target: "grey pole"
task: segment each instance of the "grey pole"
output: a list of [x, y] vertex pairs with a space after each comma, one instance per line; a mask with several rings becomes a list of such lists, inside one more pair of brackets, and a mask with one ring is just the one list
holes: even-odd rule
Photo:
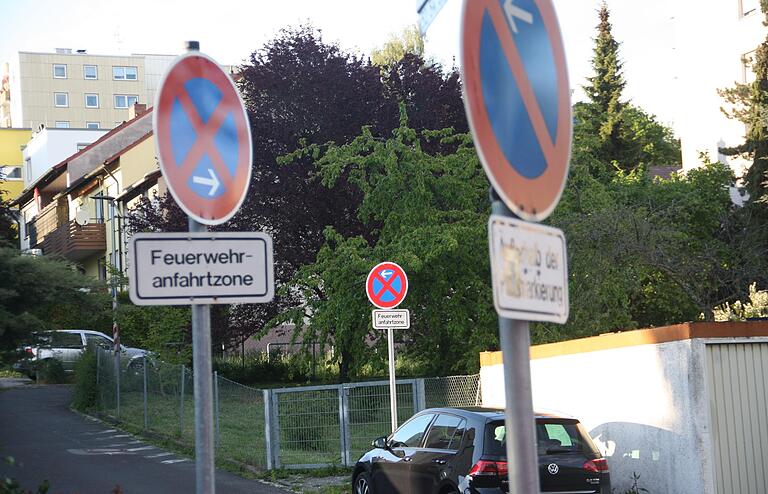
[[[193, 378], [195, 423], [196, 494], [215, 494], [213, 398], [210, 314], [210, 305], [192, 304], [193, 367]], [[189, 232], [207, 232], [207, 227], [191, 218], [188, 219]], [[198, 41], [187, 41], [184, 46], [187, 52], [199, 51], [200, 45]]]
[[180, 438], [183, 438], [184, 434], [184, 411], [185, 389], [185, 365], [181, 363], [181, 371], [180, 394], [179, 424], [180, 432]]
[[[510, 494], [530, 494], [540, 492], [538, 470], [538, 462], [536, 449], [535, 420], [533, 412], [530, 364], [530, 333], [528, 321], [515, 320], [499, 317], [500, 346], [502, 353], [504, 373], [506, 446]], [[493, 214], [511, 217], [515, 216], [492, 191], [492, 210]]]
[[390, 397], [391, 419], [391, 425], [393, 433], [397, 429], [398, 425], [397, 410], [396, 380], [395, 371], [394, 331], [392, 328], [388, 328], [388, 339], [389, 373]]
[[[215, 494], [213, 403], [213, 396], [210, 317], [210, 305], [204, 305], [192, 304], [193, 361], [194, 402], [195, 412], [195, 450], [196, 472], [196, 494]], [[207, 232], [206, 226], [189, 218], [189, 232]]]
[[219, 380], [217, 371], [215, 371], [213, 385], [214, 383], [214, 401], [215, 409], [214, 407], [215, 419], [215, 443], [217, 448], [221, 447], [220, 417], [219, 384]]
[[144, 429], [147, 430], [148, 428], [148, 397], [147, 374], [147, 370], [148, 364], [145, 356], [143, 359], [143, 402], [144, 424]]

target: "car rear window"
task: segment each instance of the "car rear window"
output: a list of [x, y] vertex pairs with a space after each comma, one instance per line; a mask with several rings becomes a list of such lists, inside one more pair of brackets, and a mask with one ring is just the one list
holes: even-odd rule
[[[598, 454], [598, 451], [584, 428], [578, 421], [570, 419], [538, 419], [536, 425], [538, 455], [577, 452], [585, 454]], [[486, 426], [484, 448], [484, 454], [498, 456], [506, 456], [506, 441], [505, 426], [503, 421], [491, 421]]]

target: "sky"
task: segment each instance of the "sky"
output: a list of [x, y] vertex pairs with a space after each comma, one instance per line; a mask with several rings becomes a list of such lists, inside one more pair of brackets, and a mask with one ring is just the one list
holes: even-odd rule
[[[135, 53], [178, 54], [183, 52], [183, 41], [191, 39], [200, 41], [202, 51], [223, 64], [239, 65], [252, 53], [278, 34], [281, 29], [309, 22], [322, 31], [324, 40], [337, 43], [345, 50], [367, 54], [417, 20], [416, 0], [286, 0], [276, 2], [257, 0], [218, 0], [211, 2], [196, 0], [132, 0], [128, 1], [90, 0], [0, 0], [0, 61], [10, 61], [17, 51], [51, 52], [56, 48], [84, 49], [93, 54], [128, 54]], [[625, 96], [658, 116], [663, 123], [673, 124], [672, 102], [663, 90], [675, 81], [674, 39], [664, 0], [608, 0], [613, 17], [614, 35], [621, 43], [621, 54], [628, 83]], [[590, 62], [600, 0], [553, 0], [558, 15], [566, 49], [571, 86], [576, 100], [584, 98], [580, 88], [591, 71]], [[426, 55], [447, 66], [458, 64], [461, 0], [449, 0], [428, 30], [426, 38]]]

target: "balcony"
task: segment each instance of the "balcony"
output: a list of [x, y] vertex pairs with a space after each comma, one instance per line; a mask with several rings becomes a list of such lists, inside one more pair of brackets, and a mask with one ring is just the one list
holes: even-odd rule
[[74, 220], [61, 225], [57, 229], [45, 236], [42, 242], [43, 255], [59, 255], [74, 261], [78, 261], [96, 254], [104, 255], [106, 248], [106, 232], [104, 223], [90, 223], [86, 225], [78, 225]]
[[106, 250], [106, 230], [103, 222], [93, 222], [86, 225], [79, 225], [74, 221], [68, 221], [68, 209], [66, 201], [60, 201], [59, 204], [52, 203], [45, 207], [35, 219], [28, 223], [26, 230], [29, 235], [29, 248], [42, 248], [44, 255], [58, 255], [74, 261], [79, 261], [95, 254], [103, 255]]

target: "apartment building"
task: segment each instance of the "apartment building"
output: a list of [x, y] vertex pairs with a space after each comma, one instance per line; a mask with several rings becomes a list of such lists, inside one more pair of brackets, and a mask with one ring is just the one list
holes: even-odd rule
[[747, 160], [724, 156], [717, 151], [721, 147], [729, 147], [743, 143], [746, 130], [742, 123], [725, 117], [721, 110], [724, 103], [716, 90], [733, 86], [737, 83], [748, 83], [754, 81], [754, 74], [751, 68], [757, 46], [766, 39], [768, 28], [762, 24], [765, 17], [760, 10], [759, 0], [732, 0], [716, 2], [701, 2], [697, 0], [671, 1], [669, 14], [673, 15], [675, 38], [675, 64], [676, 68], [674, 94], [676, 94], [675, 131], [681, 139], [684, 169], [696, 168], [701, 162], [699, 154], [704, 151], [714, 160], [719, 160], [731, 166], [738, 176], [752, 163]]
[[39, 254], [61, 256], [78, 263], [84, 273], [99, 279], [108, 279], [110, 265], [118, 269], [125, 269], [125, 246], [122, 219], [125, 208], [140, 197], [158, 189], [158, 181], [162, 182], [155, 156], [152, 134], [152, 111], [135, 107], [136, 115], [50, 168], [31, 184], [11, 203], [20, 209], [19, 235], [21, 251]]
[[0, 128], [0, 201], [7, 201], [16, 198], [22, 191], [24, 187], [23, 174], [23, 158], [22, 149], [31, 138], [31, 129], [5, 128]]
[[0, 126], [26, 127], [36, 129], [42, 127], [55, 128], [112, 129], [128, 119], [128, 110], [136, 103], [152, 105], [156, 91], [163, 74], [175, 55], [160, 55], [138, 54], [122, 56], [88, 54], [85, 50], [74, 50], [67, 48], [60, 48], [51, 53], [19, 52], [12, 62], [3, 66], [5, 73], [1, 75], [3, 84], [0, 88]]

